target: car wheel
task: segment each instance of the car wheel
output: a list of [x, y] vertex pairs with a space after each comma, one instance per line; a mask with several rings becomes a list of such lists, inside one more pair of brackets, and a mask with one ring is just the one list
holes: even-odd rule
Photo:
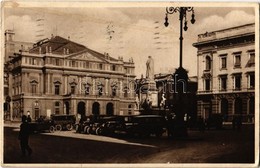
[[62, 126], [60, 125], [56, 125], [55, 127], [57, 131], [61, 131], [62, 130]]
[[54, 126], [50, 126], [49, 130], [51, 134], [52, 133], [55, 131], [55, 127]]
[[72, 124], [67, 124], [66, 126], [67, 130], [71, 131], [73, 127]]
[[89, 126], [85, 126], [83, 130], [83, 133], [88, 134], [89, 134], [88, 131]]
[[92, 133], [91, 132], [91, 127], [87, 127], [86, 132], [88, 134]]
[[101, 135], [102, 133], [102, 128], [100, 127], [99, 126], [96, 130], [96, 135]]

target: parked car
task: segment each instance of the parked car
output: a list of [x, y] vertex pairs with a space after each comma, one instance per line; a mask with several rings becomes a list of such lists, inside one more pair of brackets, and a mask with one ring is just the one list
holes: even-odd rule
[[81, 118], [79, 122], [80, 123], [76, 123], [75, 126], [76, 133], [86, 133], [86, 129], [92, 122], [90, 118], [91, 117], [87, 117], [85, 116]]
[[115, 118], [115, 120], [110, 120], [106, 121], [102, 124], [96, 129], [96, 134], [99, 135], [104, 135], [111, 136], [124, 130], [125, 126], [125, 123], [121, 120], [119, 119], [121, 118]]
[[166, 126], [166, 122], [165, 118], [159, 115], [137, 115], [139, 116], [135, 116], [128, 118], [130, 120], [125, 122], [125, 132], [129, 135], [137, 135], [141, 137], [144, 137], [152, 135], [152, 134], [157, 136], [158, 137], [163, 136], [161, 135], [165, 132]]
[[60, 131], [63, 130], [72, 130], [76, 120], [76, 116], [74, 115], [67, 115], [63, 114], [65, 115], [51, 115], [51, 119], [56, 130]]
[[51, 121], [53, 120], [47, 119], [40, 118], [40, 120], [36, 120], [36, 122], [30, 122], [29, 125], [32, 133], [36, 133], [48, 131], [52, 133], [53, 131], [54, 133], [55, 129], [53, 122]]

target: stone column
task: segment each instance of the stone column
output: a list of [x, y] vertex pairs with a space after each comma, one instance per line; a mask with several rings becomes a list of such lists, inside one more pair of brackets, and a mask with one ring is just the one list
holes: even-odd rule
[[92, 87], [93, 91], [92, 89], [93, 92], [93, 95], [96, 95], [96, 87], [95, 78], [92, 78], [93, 82], [92, 81], [93, 85]]
[[65, 83], [64, 84], [65, 94], [68, 94], [68, 77], [69, 76], [65, 75]]
[[47, 82], [46, 80], [47, 86], [47, 92], [45, 93], [49, 94], [50, 88], [50, 74], [48, 72], [47, 77]]
[[82, 94], [82, 76], [77, 77], [79, 78], [79, 84], [78, 82], [79, 88], [79, 94]]
[[109, 95], [109, 79], [107, 77], [105, 80], [105, 95]]
[[122, 96], [124, 93], [123, 83], [121, 79], [119, 82], [120, 87], [119, 85], [120, 88], [120, 92], [119, 97], [123, 97]]

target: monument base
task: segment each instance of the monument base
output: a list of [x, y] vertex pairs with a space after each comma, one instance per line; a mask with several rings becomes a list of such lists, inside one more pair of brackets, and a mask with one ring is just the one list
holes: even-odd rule
[[150, 102], [151, 107], [158, 107], [158, 90], [157, 90], [155, 81], [147, 81], [143, 83], [141, 87], [141, 99], [144, 103], [144, 101], [148, 101], [147, 103], [149, 104]]

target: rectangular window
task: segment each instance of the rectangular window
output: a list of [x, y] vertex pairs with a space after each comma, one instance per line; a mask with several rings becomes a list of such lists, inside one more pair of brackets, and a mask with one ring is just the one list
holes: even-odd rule
[[248, 79], [249, 77], [248, 81], [249, 79], [249, 84], [248, 88], [252, 88], [251, 89], [255, 88], [255, 74], [249, 74]]
[[116, 71], [116, 65], [112, 65], [111, 68], [112, 71]]
[[247, 63], [246, 67], [254, 67], [255, 65], [255, 52], [254, 51], [250, 51], [249, 53], [248, 51], [249, 57], [249, 59]]
[[55, 95], [59, 95], [60, 93], [60, 86], [59, 85], [55, 85]]
[[75, 67], [76, 65], [75, 61], [72, 61], [72, 67]]
[[75, 86], [71, 86], [71, 94], [75, 94]]
[[89, 62], [85, 62], [85, 68], [89, 68], [90, 67]]
[[103, 64], [99, 64], [99, 69], [102, 70], [103, 68]]
[[240, 68], [241, 66], [241, 54], [235, 54], [234, 57], [234, 67], [236, 68]]
[[205, 79], [205, 91], [209, 91], [210, 89], [210, 81], [211, 83], [210, 79]]
[[55, 60], [55, 65], [58, 66], [59, 66], [59, 59], [57, 57]]
[[37, 59], [35, 58], [33, 58], [33, 63], [32, 61], [33, 65], [37, 65]]
[[221, 60], [221, 67], [222, 69], [226, 69], [227, 67], [227, 57], [222, 57]]
[[31, 85], [32, 87], [31, 86], [32, 92], [32, 94], [35, 94], [36, 92], [36, 85], [35, 84]]
[[235, 75], [234, 78], [234, 89], [237, 90], [241, 90], [241, 75]]
[[8, 87], [4, 87], [4, 96], [10, 95], [9, 94], [9, 88]]
[[226, 91], [227, 89], [227, 77], [225, 76], [223, 76], [220, 78], [221, 82], [221, 89], [220, 87], [221, 91]]

